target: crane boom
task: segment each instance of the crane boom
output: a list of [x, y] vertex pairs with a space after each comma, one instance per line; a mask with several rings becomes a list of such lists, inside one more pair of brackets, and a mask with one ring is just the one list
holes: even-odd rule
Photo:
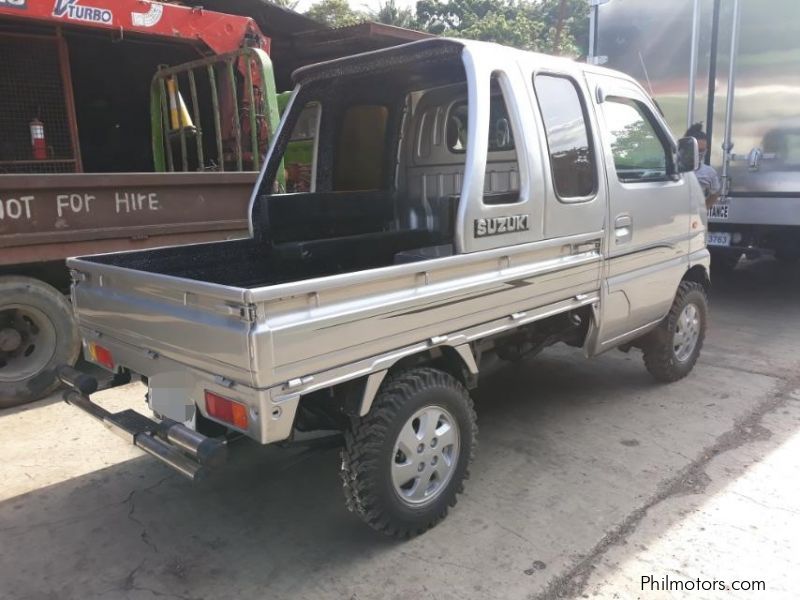
[[244, 46], [256, 47], [269, 53], [271, 40], [264, 35], [252, 18], [206, 10], [201, 7], [192, 7], [149, 0], [0, 0], [0, 16], [51, 24], [106, 30], [123, 37], [130, 35], [152, 36], [203, 44], [216, 55], [234, 51]]

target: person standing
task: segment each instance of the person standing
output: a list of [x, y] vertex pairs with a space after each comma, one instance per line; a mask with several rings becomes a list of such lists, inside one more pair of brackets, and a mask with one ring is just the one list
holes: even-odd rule
[[709, 209], [716, 203], [720, 196], [722, 189], [722, 183], [715, 169], [709, 165], [705, 163], [705, 157], [707, 150], [707, 135], [703, 130], [703, 125], [701, 121], [692, 125], [685, 133], [685, 137], [692, 137], [697, 141], [700, 158], [700, 165], [695, 172], [697, 178], [705, 195], [706, 208]]

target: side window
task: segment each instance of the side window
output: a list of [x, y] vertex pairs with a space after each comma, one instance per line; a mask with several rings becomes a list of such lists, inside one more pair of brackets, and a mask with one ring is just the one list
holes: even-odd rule
[[451, 108], [447, 118], [446, 127], [446, 141], [448, 149], [454, 153], [461, 153], [466, 152], [467, 140], [468, 106], [466, 102], [458, 102]]
[[794, 132], [790, 132], [786, 134], [785, 149], [781, 157], [785, 166], [790, 166], [795, 167], [800, 166], [800, 135]]
[[[491, 97], [490, 110], [489, 144], [488, 148], [489, 152], [514, 150], [514, 139], [505, 103], [502, 95], [496, 94]], [[467, 139], [468, 107], [466, 102], [460, 102], [453, 105], [448, 116], [446, 133], [448, 149], [454, 153], [462, 153], [466, 151]]]
[[433, 136], [433, 132], [435, 125], [433, 115], [435, 109], [428, 109], [421, 117], [418, 129], [417, 140], [417, 147], [416, 154], [418, 158], [429, 158], [431, 153], [432, 140]]
[[642, 104], [632, 99], [617, 97], [610, 97], [602, 104], [610, 138], [610, 144], [618, 178], [621, 182], [631, 183], [666, 180], [668, 175], [669, 155], [668, 148], [659, 135], [649, 110]]
[[[520, 196], [519, 166], [515, 144], [514, 132], [508, 110], [499, 80], [499, 74], [492, 74], [489, 113], [488, 151], [484, 183], [483, 203], [487, 205], [509, 204], [519, 202]], [[450, 152], [456, 154], [465, 154], [468, 141], [468, 106], [466, 102], [458, 102], [451, 107], [447, 116], [445, 131], [446, 145]]]
[[763, 142], [763, 148], [765, 153], [775, 154], [776, 163], [783, 168], [791, 168], [795, 169], [800, 166], [800, 132], [784, 129], [775, 129], [765, 134]]
[[387, 127], [389, 112], [387, 106], [373, 105], [358, 105], [348, 107], [344, 112], [339, 131], [334, 178], [333, 191], [379, 190], [385, 187], [384, 171], [385, 167]]
[[544, 122], [551, 164], [553, 180], [556, 194], [562, 199], [579, 199], [594, 196], [597, 188], [597, 169], [586, 117], [586, 110], [579, 91], [573, 81], [567, 77], [541, 74], [534, 77], [535, 92]]

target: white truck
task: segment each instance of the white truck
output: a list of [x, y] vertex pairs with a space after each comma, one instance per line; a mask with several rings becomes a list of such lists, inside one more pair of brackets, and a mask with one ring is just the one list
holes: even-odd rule
[[724, 184], [720, 201], [710, 208], [708, 244], [717, 267], [734, 268], [742, 255], [774, 254], [782, 262], [797, 262], [800, 256], [800, 93], [798, 39], [800, 35], [800, 3], [795, 0], [671, 0], [665, 3], [648, 0], [592, 0], [592, 37], [589, 61], [625, 72], [638, 80], [659, 104], [673, 132], [683, 133], [692, 122], [703, 121], [708, 135], [708, 155], [703, 159], [717, 170]]
[[[630, 77], [601, 68], [484, 43], [434, 39], [305, 67], [294, 73], [297, 84], [251, 199], [249, 239], [69, 259], [73, 300], [88, 357], [110, 370], [138, 373], [149, 386], [147, 401], [156, 421], [130, 410], [112, 415], [91, 400], [92, 379], [63, 368], [67, 401], [97, 417], [137, 445], [193, 479], [223, 458], [225, 432], [241, 433], [263, 444], [284, 442], [307, 432], [342, 431], [342, 474], [348, 506], [374, 528], [400, 538], [423, 532], [444, 517], [462, 490], [478, 431], [469, 390], [475, 387], [482, 359], [491, 352], [510, 360], [562, 341], [593, 356], [615, 347], [643, 349], [646, 366], [658, 381], [672, 382], [690, 373], [700, 352], [706, 329], [709, 262], [702, 191], [691, 173], [698, 162], [694, 139], [674, 140], [647, 93]], [[293, 139], [314, 140], [311, 191], [273, 195], [282, 157]]]

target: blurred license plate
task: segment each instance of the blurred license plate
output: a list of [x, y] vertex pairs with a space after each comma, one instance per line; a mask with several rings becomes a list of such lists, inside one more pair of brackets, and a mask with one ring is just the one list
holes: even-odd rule
[[712, 232], [708, 234], [707, 246], [730, 246], [731, 240], [731, 234], [727, 232]]

